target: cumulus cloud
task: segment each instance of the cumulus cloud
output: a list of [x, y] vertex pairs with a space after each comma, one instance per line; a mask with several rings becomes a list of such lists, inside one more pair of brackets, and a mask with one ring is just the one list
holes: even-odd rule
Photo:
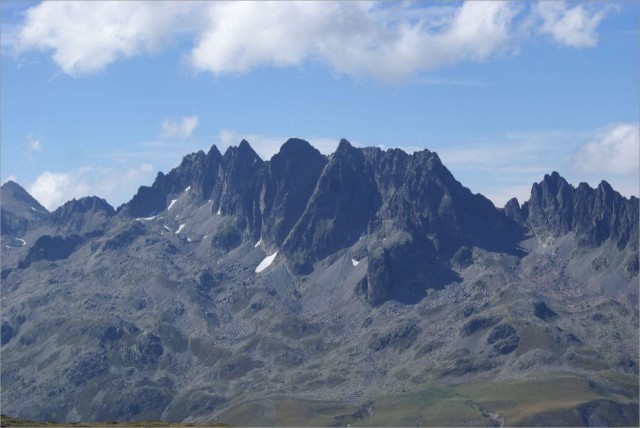
[[638, 124], [618, 124], [609, 127], [594, 139], [581, 146], [574, 155], [572, 164], [577, 171], [587, 173], [610, 174], [617, 175], [638, 174], [640, 167], [640, 133]]
[[576, 48], [589, 48], [597, 45], [598, 37], [596, 30], [601, 21], [605, 18], [607, 14], [614, 10], [616, 6], [610, 5], [605, 6], [586, 3], [569, 8], [565, 2], [550, 1], [538, 2], [534, 7], [534, 15], [541, 20], [539, 31], [544, 34], [550, 35], [554, 40], [560, 44]]
[[108, 200], [111, 204], [119, 204], [129, 199], [135, 192], [144, 180], [150, 181], [153, 177], [153, 166], [147, 163], [122, 169], [87, 166], [67, 172], [56, 172], [46, 171], [40, 174], [27, 188], [31, 195], [50, 211], [54, 210], [64, 203], [72, 199], [95, 195]]
[[639, 124], [611, 124], [599, 130], [570, 131], [563, 130], [521, 133], [510, 133], [491, 142], [467, 142], [458, 146], [435, 148], [441, 159], [459, 181], [488, 197], [498, 206], [502, 206], [512, 197], [517, 197], [520, 202], [528, 200], [532, 183], [540, 181], [544, 175], [556, 170], [574, 186], [585, 181], [594, 188], [603, 180], [608, 181], [615, 190], [626, 196], [638, 195], [640, 174]]
[[31, 49], [53, 50], [53, 61], [67, 74], [76, 76], [98, 71], [119, 58], [126, 58], [145, 53], [153, 53], [172, 39], [174, 30], [179, 20], [188, 13], [193, 4], [185, 2], [91, 2], [61, 1], [57, 2], [43, 2], [27, 10], [24, 23], [17, 35], [16, 47], [19, 51]]
[[313, 62], [327, 65], [333, 72], [358, 77], [362, 76], [387, 81], [395, 81], [466, 61], [481, 62], [501, 53], [515, 51], [522, 38], [517, 37], [525, 20], [540, 33], [548, 34], [564, 45], [576, 47], [592, 47], [597, 41], [596, 28], [612, 7], [581, 4], [569, 9], [564, 3], [546, 2], [532, 6], [513, 2], [471, 1], [460, 4], [423, 5], [409, 2], [386, 3], [368, 2], [44, 2], [28, 9], [15, 39], [16, 51], [38, 50], [52, 52], [53, 59], [65, 73], [76, 76], [99, 71], [116, 60], [155, 52], [177, 41], [189, 50], [184, 57], [196, 71], [215, 74], [244, 73], [261, 66], [291, 67]]
[[186, 139], [190, 137], [199, 124], [199, 116], [185, 116], [178, 120], [168, 118], [163, 121], [162, 125], [162, 129], [160, 133], [160, 138], [169, 139]]
[[245, 72], [260, 65], [281, 66], [299, 65], [308, 60], [322, 61], [339, 73], [357, 76], [362, 75], [387, 80], [398, 80], [419, 72], [432, 70], [463, 61], [482, 61], [506, 46], [509, 39], [509, 26], [518, 9], [508, 2], [468, 2], [457, 8], [449, 9], [444, 17], [446, 25], [435, 25], [429, 14], [422, 17], [406, 5], [384, 7], [376, 3], [348, 2], [288, 2], [262, 3], [235, 2], [216, 4], [208, 10], [208, 25], [191, 54], [190, 59], [195, 69], [219, 74], [229, 72]]
[[39, 175], [33, 183], [28, 188], [29, 193], [44, 206], [49, 210], [53, 210], [66, 201], [74, 197], [88, 196], [90, 189], [83, 179], [88, 170], [84, 168], [72, 173], [58, 173], [46, 171]]
[[[240, 133], [236, 131], [227, 129], [223, 129], [219, 132], [218, 139], [219, 148], [222, 152], [231, 146], [237, 146], [242, 139], [246, 139], [259, 156], [264, 160], [268, 160], [274, 155], [279, 152], [280, 147], [288, 140], [288, 137], [277, 137], [246, 133]], [[328, 155], [336, 151], [340, 138], [323, 138], [319, 137], [311, 138], [299, 137], [306, 140], [323, 154]], [[351, 142], [356, 147], [357, 143]]]

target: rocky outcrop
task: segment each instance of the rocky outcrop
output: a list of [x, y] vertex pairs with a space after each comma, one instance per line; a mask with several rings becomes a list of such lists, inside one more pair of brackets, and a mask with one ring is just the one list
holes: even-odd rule
[[368, 256], [367, 281], [364, 290], [368, 302], [373, 305], [378, 305], [390, 299], [411, 303], [415, 303], [423, 298], [427, 288], [437, 288], [441, 285], [435, 274], [436, 256], [434, 247], [429, 240], [415, 238], [405, 232], [384, 240], [382, 244], [375, 247], [370, 251]]
[[42, 260], [54, 261], [58, 260], [65, 259], [74, 252], [82, 240], [78, 235], [72, 235], [68, 237], [44, 235], [36, 240], [33, 246], [29, 250], [25, 258], [18, 266], [21, 270], [33, 263]]
[[530, 199], [519, 208], [517, 200], [510, 200], [504, 210], [506, 215], [537, 233], [548, 233], [557, 238], [571, 232], [575, 233], [578, 245], [586, 247], [598, 247], [611, 238], [621, 250], [628, 246], [634, 249], [638, 248], [638, 213], [639, 207], [638, 198], [633, 196], [628, 199], [623, 197], [604, 180], [595, 190], [583, 182], [576, 189], [554, 171], [551, 175], [545, 175], [543, 182], [533, 184]]
[[132, 217], [149, 217], [155, 215], [169, 206], [172, 197], [190, 187], [190, 191], [201, 201], [209, 199], [219, 178], [218, 174], [222, 156], [214, 144], [207, 154], [202, 151], [185, 156], [179, 166], [166, 174], [159, 172], [151, 187], [142, 185], [130, 201], [117, 209]]
[[515, 330], [510, 324], [502, 324], [497, 326], [492, 330], [487, 339], [487, 344], [492, 345], [494, 352], [501, 354], [508, 354], [514, 351], [519, 346], [520, 338]]
[[110, 220], [115, 214], [114, 208], [103, 199], [95, 197], [85, 197], [78, 200], [74, 199], [66, 203], [54, 211], [46, 221], [56, 228], [56, 234], [63, 235], [70, 235], [75, 234], [82, 235], [102, 233], [108, 225]]

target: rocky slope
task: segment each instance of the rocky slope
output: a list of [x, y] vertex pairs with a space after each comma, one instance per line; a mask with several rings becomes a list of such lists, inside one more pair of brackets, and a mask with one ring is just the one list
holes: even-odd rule
[[[336, 152], [327, 158], [302, 139], [289, 139], [269, 162], [261, 160], [245, 140], [221, 154], [217, 148], [186, 156], [178, 167], [158, 177], [116, 210], [97, 197], [74, 199], [50, 214], [14, 182], [2, 186], [2, 413], [29, 419], [67, 421], [133, 420], [216, 421], [244, 424], [302, 424], [317, 416], [317, 424], [459, 424], [458, 417], [478, 423], [531, 424], [563, 419], [568, 424], [638, 424], [638, 198], [624, 198], [603, 181], [596, 190], [583, 183], [574, 188], [555, 172], [532, 186], [531, 198], [522, 205], [513, 199], [502, 210], [458, 183], [436, 154], [427, 150], [410, 155], [399, 150], [359, 149], [342, 139]], [[468, 399], [448, 402], [454, 412], [431, 420], [412, 404], [416, 394], [454, 384], [451, 397], [463, 393]], [[496, 398], [516, 379], [532, 391], [523, 409]], [[545, 379], [561, 377], [570, 386], [566, 401], [546, 401]], [[469, 385], [484, 385], [481, 395]], [[387, 407], [391, 396], [401, 404]], [[393, 408], [406, 409], [396, 419]]]
[[1, 220], [2, 237], [10, 237], [21, 236], [29, 229], [30, 225], [47, 216], [49, 212], [25, 190], [15, 182], [10, 180], [2, 185], [0, 197], [2, 203], [0, 212]]

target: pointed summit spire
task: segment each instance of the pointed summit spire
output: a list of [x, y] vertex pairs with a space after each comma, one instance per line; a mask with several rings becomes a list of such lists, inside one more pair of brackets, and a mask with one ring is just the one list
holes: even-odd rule
[[219, 150], [215, 144], [213, 144], [207, 154], [208, 159], [209, 158], [213, 157], [214, 158], [221, 158], [222, 156], [221, 152]]
[[338, 147], [336, 151], [337, 152], [348, 150], [353, 148], [352, 144], [347, 140], [343, 138], [342, 138], [339, 143]]

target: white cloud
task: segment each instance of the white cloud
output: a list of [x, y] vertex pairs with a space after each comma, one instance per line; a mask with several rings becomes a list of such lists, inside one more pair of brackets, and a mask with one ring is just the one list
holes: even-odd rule
[[231, 72], [244, 72], [261, 65], [281, 67], [299, 65], [308, 60], [323, 62], [339, 73], [355, 76], [363, 75], [384, 80], [399, 80], [417, 73], [455, 64], [462, 61], [482, 61], [507, 46], [511, 22], [518, 8], [507, 2], [468, 2], [457, 8], [448, 9], [438, 17], [439, 22], [444, 20], [445, 24], [436, 24], [430, 14], [417, 15], [417, 8], [402, 4], [388, 6], [373, 2], [278, 2], [270, 3], [235, 2], [213, 4], [208, 13], [209, 23], [189, 57], [195, 69], [219, 74]]
[[244, 73], [261, 66], [289, 67], [314, 62], [324, 64], [337, 74], [391, 81], [397, 81], [426, 72], [468, 61], [481, 62], [501, 53], [517, 51], [523, 39], [516, 36], [521, 32], [548, 34], [562, 44], [575, 47], [595, 46], [597, 26], [613, 7], [581, 4], [569, 9], [564, 3], [546, 2], [531, 6], [521, 3], [497, 1], [470, 1], [459, 5], [451, 4], [425, 5], [409, 2], [386, 3], [370, 2], [96, 2], [44, 2], [27, 10], [24, 22], [12, 39], [18, 52], [33, 50], [52, 52], [53, 59], [65, 73], [76, 76], [97, 72], [117, 60], [155, 52], [179, 40], [181, 48], [187, 47], [186, 60], [197, 71], [215, 74]]
[[564, 45], [576, 48], [589, 48], [597, 45], [598, 37], [596, 30], [601, 21], [605, 18], [608, 13], [615, 9], [615, 5], [579, 4], [569, 9], [565, 2], [551, 1], [541, 1], [535, 5], [533, 11], [535, 16], [541, 20], [539, 31], [540, 33], [549, 35], [557, 42]]
[[66, 172], [54, 172], [46, 171], [40, 174], [27, 188], [31, 195], [50, 211], [54, 210], [64, 203], [72, 199], [95, 195], [105, 199], [112, 203], [117, 205], [130, 199], [140, 185], [144, 182], [150, 182], [153, 178], [154, 169], [152, 165], [144, 163], [136, 166], [123, 168], [109, 168], [89, 166]]
[[53, 59], [65, 73], [75, 76], [99, 71], [109, 64], [120, 58], [126, 58], [145, 53], [153, 53], [173, 38], [173, 31], [178, 21], [188, 13], [193, 4], [185, 2], [60, 2], [43, 2], [27, 10], [24, 23], [18, 34], [16, 48], [20, 51], [31, 49], [46, 50], [53, 50]]
[[199, 116], [185, 116], [178, 120], [168, 118], [163, 121], [162, 125], [162, 129], [160, 133], [160, 138], [169, 139], [186, 139], [190, 137], [199, 124]]
[[612, 175], [624, 175], [633, 174], [637, 175], [640, 169], [640, 133], [638, 124], [618, 124], [610, 126], [594, 139], [581, 146], [575, 154], [572, 164], [575, 170], [585, 173], [594, 173]]
[[435, 148], [443, 162], [460, 182], [492, 200], [496, 206], [502, 206], [512, 197], [517, 197], [521, 203], [529, 198], [532, 183], [541, 181], [545, 174], [557, 171], [575, 187], [582, 181], [595, 188], [602, 180], [608, 181], [615, 190], [628, 197], [639, 193], [640, 168], [640, 149], [638, 124], [613, 124], [599, 130], [583, 131], [565, 130], [508, 134], [491, 142], [467, 142], [458, 146]]
[[29, 134], [26, 139], [27, 147], [28, 152], [31, 153], [36, 152], [40, 152], [42, 149], [42, 145], [41, 138], [36, 137], [31, 134]]
[[[263, 160], [268, 160], [274, 155], [279, 152], [280, 147], [289, 139], [286, 137], [277, 137], [252, 134], [247, 134], [239, 133], [233, 130], [222, 129], [218, 136], [218, 146], [222, 154], [229, 146], [237, 146], [243, 138], [247, 140], [251, 146]], [[306, 138], [300, 137], [308, 142], [323, 154], [328, 155], [336, 151], [340, 139], [326, 138]], [[350, 142], [355, 146], [358, 144]]]
[[84, 168], [72, 173], [57, 173], [46, 171], [39, 175], [34, 182], [28, 188], [29, 193], [44, 206], [49, 210], [53, 210], [71, 198], [76, 197], [88, 196], [89, 190], [88, 185], [84, 182], [83, 177], [88, 171]]

